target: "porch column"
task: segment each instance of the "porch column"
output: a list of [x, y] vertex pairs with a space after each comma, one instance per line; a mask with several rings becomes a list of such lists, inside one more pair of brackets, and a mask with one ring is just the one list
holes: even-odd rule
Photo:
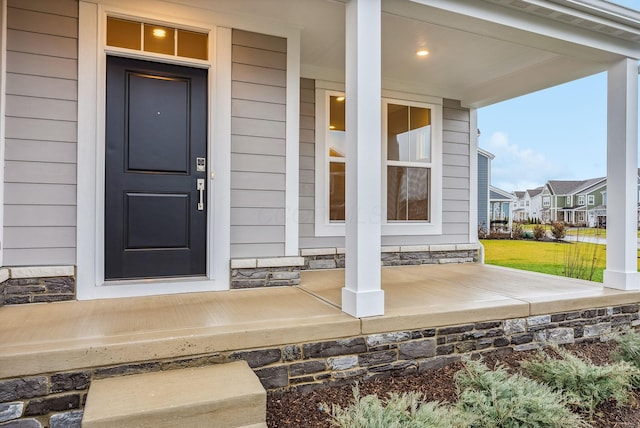
[[637, 271], [637, 231], [638, 173], [637, 165], [638, 147], [638, 63], [628, 58], [612, 65], [608, 71], [607, 134], [607, 241], [606, 268], [604, 272], [604, 286], [612, 288], [627, 290], [640, 288], [640, 278]]
[[381, 0], [349, 0], [346, 5], [346, 137], [347, 143], [346, 166], [346, 259], [345, 286], [342, 290], [342, 311], [356, 317], [366, 317], [384, 314], [384, 294], [381, 288], [381, 144]]

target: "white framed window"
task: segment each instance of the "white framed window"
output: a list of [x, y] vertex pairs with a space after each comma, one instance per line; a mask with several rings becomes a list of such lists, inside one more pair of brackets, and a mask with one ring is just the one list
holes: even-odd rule
[[601, 192], [602, 196], [602, 205], [606, 206], [607, 204], [607, 193], [608, 192], [605, 191]]
[[549, 196], [545, 196], [542, 201], [543, 205], [543, 207], [550, 207], [550, 198]]
[[566, 206], [570, 206], [573, 205], [573, 196], [571, 195], [567, 196], [566, 197]]
[[587, 199], [588, 205], [592, 206], [593, 205], [595, 204], [595, 196], [593, 195], [588, 195]]
[[579, 195], [578, 198], [578, 205], [583, 206], [585, 204], [585, 200], [584, 195]]
[[[419, 235], [442, 234], [442, 210], [440, 201], [442, 196], [442, 105], [437, 103], [409, 100], [389, 96], [382, 98], [382, 112], [381, 147], [371, 149], [381, 150], [382, 168], [381, 193], [382, 235]], [[345, 105], [347, 101], [343, 92], [329, 89], [316, 88], [316, 113], [315, 236], [344, 236], [346, 173], [346, 146]]]

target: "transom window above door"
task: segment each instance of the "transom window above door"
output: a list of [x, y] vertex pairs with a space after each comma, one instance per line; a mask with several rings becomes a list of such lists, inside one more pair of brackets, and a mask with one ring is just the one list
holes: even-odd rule
[[202, 60], [208, 60], [208, 34], [179, 28], [113, 17], [107, 17], [107, 27], [106, 42], [108, 46], [180, 57]]
[[[441, 234], [441, 203], [438, 202], [442, 193], [442, 105], [387, 98], [382, 98], [381, 147], [371, 147], [371, 150], [381, 150], [382, 160], [381, 206], [383, 234], [391, 235], [414, 234]], [[343, 93], [319, 89], [316, 98], [316, 152], [319, 156], [316, 160], [316, 236], [339, 236], [344, 234], [344, 224], [346, 213], [346, 133], [345, 106], [348, 101]]]

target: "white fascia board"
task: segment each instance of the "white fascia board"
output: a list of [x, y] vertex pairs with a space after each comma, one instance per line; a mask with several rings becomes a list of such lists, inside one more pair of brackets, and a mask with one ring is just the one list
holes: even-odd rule
[[[496, 24], [501, 27], [484, 26], [476, 24], [473, 28], [474, 33], [492, 36], [516, 42], [526, 40], [527, 45], [545, 50], [552, 50], [560, 54], [580, 57], [579, 46], [594, 48], [627, 57], [637, 57], [639, 51], [636, 43], [567, 23], [484, 1], [450, 0], [409, 0], [413, 3], [429, 6], [468, 17], [485, 21], [489, 24]], [[634, 34], [640, 34], [640, 21], [632, 20], [633, 25], [624, 25], [614, 20], [615, 16], [602, 13], [602, 16], [553, 3], [549, 1], [535, 0], [522, 0], [527, 3], [584, 20]], [[549, 45], [550, 38], [571, 43]], [[394, 6], [394, 13], [402, 13], [402, 6]], [[512, 30], [524, 30], [524, 32], [516, 32]]]
[[496, 157], [493, 154], [481, 148], [478, 148], [477, 150], [479, 154], [480, 154], [486, 157], [490, 160], [492, 160]]
[[496, 187], [492, 185], [490, 185], [490, 191], [492, 191], [501, 195], [508, 199], [513, 201], [517, 200], [517, 197], [514, 195]]

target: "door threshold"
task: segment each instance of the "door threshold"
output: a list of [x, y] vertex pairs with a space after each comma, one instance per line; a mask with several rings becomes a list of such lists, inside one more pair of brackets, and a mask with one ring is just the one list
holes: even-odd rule
[[198, 277], [159, 278], [147, 279], [103, 281], [97, 281], [96, 286], [83, 286], [79, 283], [77, 300], [89, 300], [110, 298], [131, 297], [177, 294], [200, 292], [222, 291], [229, 289], [229, 281], [224, 281], [224, 279], [213, 279], [202, 276]]
[[122, 280], [105, 280], [102, 286], [132, 286], [154, 284], [166, 284], [192, 282], [199, 282], [210, 281], [206, 276], [190, 276], [188, 277], [171, 277], [149, 278], [124, 279]]

